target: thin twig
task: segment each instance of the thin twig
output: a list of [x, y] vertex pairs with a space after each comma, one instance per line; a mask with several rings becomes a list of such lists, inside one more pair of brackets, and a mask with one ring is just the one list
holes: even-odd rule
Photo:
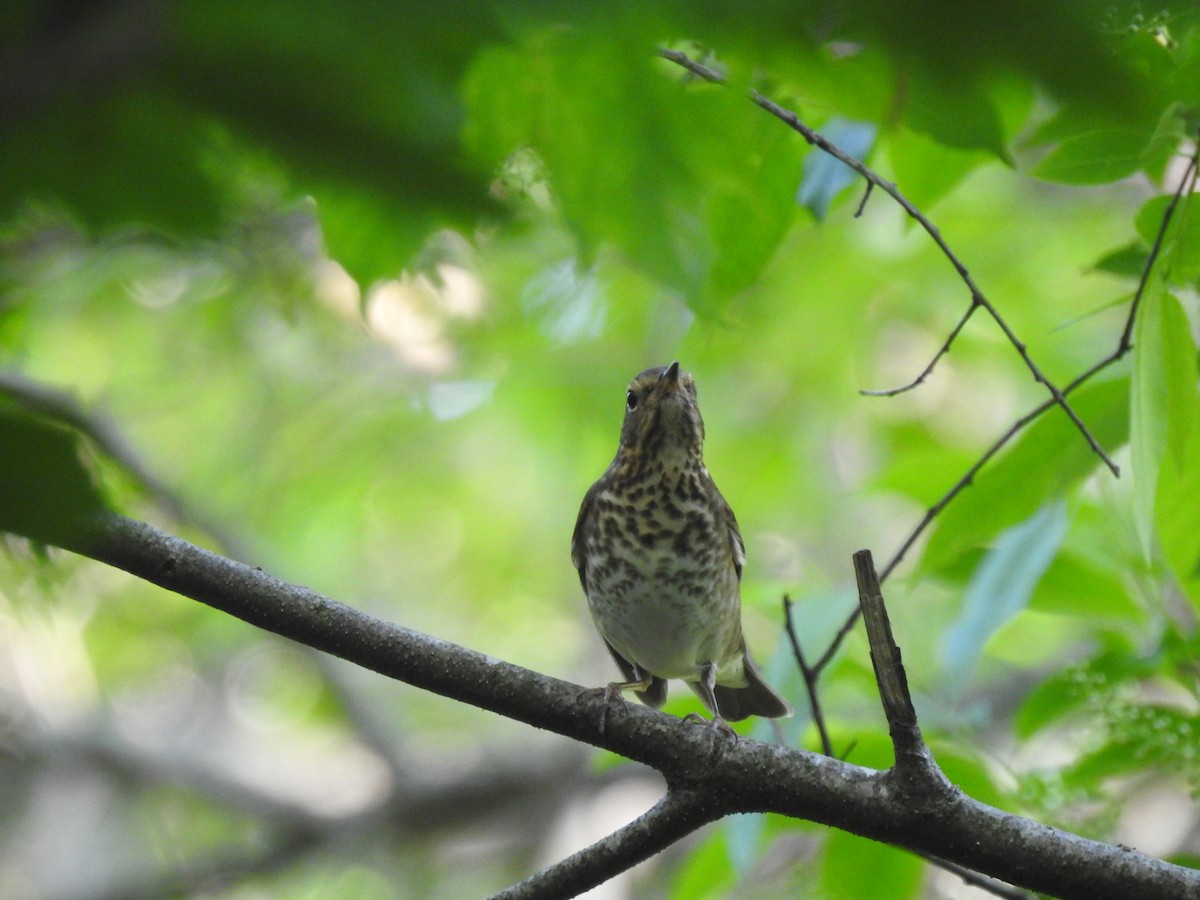
[[990, 893], [1005, 900], [1037, 900], [1033, 895], [1026, 891], [959, 865], [940, 859], [936, 856], [924, 854], [916, 854], [930, 863], [961, 879], [965, 884]]
[[873, 191], [874, 186], [874, 182], [868, 180], [862, 197], [858, 205], [854, 214], [854, 218], [860, 218], [864, 212], [867, 204]]
[[866, 396], [891, 397], [913, 389], [922, 384], [931, 375], [933, 370], [942, 357], [950, 351], [952, 344], [973, 314], [976, 308], [976, 304], [972, 304], [962, 316], [939, 350], [917, 378], [905, 385], [893, 389], [875, 390], [861, 389], [859, 393]]
[[974, 281], [966, 267], [953, 252], [942, 236], [939, 229], [891, 183], [882, 178], [864, 164], [850, 156], [801, 122], [796, 114], [780, 106], [756, 91], [751, 91], [751, 97], [754, 102], [800, 133], [811, 143], [833, 156], [885, 191], [925, 230], [950, 262], [970, 291], [971, 299], [968, 316], [982, 306], [999, 327], [1016, 350], [1034, 378], [1048, 390], [1056, 404], [1062, 408], [1086, 440], [1092, 450], [1115, 475], [1119, 477], [1119, 469], [1103, 449], [1067, 401], [1064, 394], [1045, 376], [1029, 355], [1026, 345], [1019, 339], [999, 312]]
[[[967, 318], [980, 306], [985, 309], [1014, 347], [1036, 381], [1045, 386], [1056, 404], [1062, 408], [1086, 440], [1092, 450], [1115, 475], [1119, 477], [1119, 470], [1066, 400], [1065, 396], [1042, 372], [1029, 355], [1026, 345], [1019, 339], [999, 312], [974, 281], [965, 265], [950, 248], [935, 225], [910, 201], [901, 193], [895, 184], [884, 179], [863, 163], [848, 154], [802, 122], [796, 113], [784, 108], [755, 90], [750, 90], [750, 98], [755, 104], [776, 117], [803, 136], [807, 142], [833, 157], [888, 194], [926, 231], [951, 264], [969, 290], [971, 297]], [[710, 82], [722, 83], [726, 80], [720, 73], [691, 59], [679, 51], [660, 49], [658, 54]]]
[[798, 666], [804, 680], [809, 700], [812, 718], [820, 737], [823, 751], [826, 756], [833, 756], [833, 750], [818, 695], [817, 684], [820, 672], [808, 666], [795, 629], [793, 614], [793, 604], [790, 598], [785, 595], [783, 601], [787, 634]]
[[[1067, 396], [1099, 373], [1125, 356], [1132, 348], [1131, 336], [1137, 309], [1162, 249], [1168, 227], [1180, 200], [1195, 185], [1200, 167], [1200, 143], [1198, 143], [1164, 215], [1144, 266], [1121, 338], [1113, 352], [1082, 373], [1062, 389]], [[1053, 399], [1044, 402], [1019, 419], [973, 463], [967, 471], [924, 515], [879, 575], [882, 582], [886, 580], [925, 530], [949, 503], [972, 483], [979, 470], [1022, 430], [1054, 405]], [[830, 662], [857, 622], [861, 610], [855, 608], [838, 630], [826, 651], [812, 668], [819, 675]]]
[[679, 65], [693, 74], [708, 82], [720, 84], [725, 83], [725, 77], [719, 72], [692, 59], [686, 53], [666, 48], [659, 48], [658, 55], [663, 58]]
[[1200, 157], [1200, 141], [1198, 141], [1178, 186], [1165, 210], [1153, 243], [1151, 251], [1146, 260], [1117, 349], [1118, 356], [1123, 355], [1132, 348], [1132, 334], [1137, 313], [1149, 280], [1150, 273], [1159, 254], [1167, 231], [1176, 209], [1184, 193], [1190, 194], [1195, 188]]

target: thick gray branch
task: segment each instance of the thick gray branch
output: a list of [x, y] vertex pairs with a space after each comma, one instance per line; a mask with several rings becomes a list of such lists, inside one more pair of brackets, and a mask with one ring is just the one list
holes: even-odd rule
[[1030, 889], [1066, 898], [1128, 897], [1200, 900], [1200, 872], [1172, 865], [1132, 850], [1092, 841], [980, 804], [948, 785], [916, 793], [892, 772], [879, 772], [808, 752], [747, 740], [729, 741], [714, 755], [710, 729], [637, 706], [610, 717], [603, 735], [600, 731], [600, 697], [580, 695], [579, 687], [374, 618], [314, 592], [210, 553], [144, 524], [108, 514], [75, 531], [67, 547], [271, 631], [413, 685], [590, 744], [606, 748], [661, 771], [671, 789], [704, 797], [705, 808], [721, 815], [732, 812], [773, 812], [814, 821], [944, 859]]

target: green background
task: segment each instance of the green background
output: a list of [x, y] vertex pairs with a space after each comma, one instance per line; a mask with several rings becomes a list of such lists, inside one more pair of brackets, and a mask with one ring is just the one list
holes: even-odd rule
[[[871, 165], [926, 213], [1048, 378], [1060, 387], [1117, 349], [1139, 277], [1191, 152], [1200, 108], [1200, 32], [1190, 4], [1151, 12], [1120, 3], [882, 4], [443, 4], [304, 3], [10, 4], [0, 16], [0, 501], [1, 528], [51, 543], [72, 513], [101, 503], [410, 627], [591, 687], [617, 675], [592, 628], [567, 551], [579, 500], [615, 452], [628, 378], [676, 359], [697, 378], [711, 472], [737, 514], [748, 549], [743, 595], [747, 637], [770, 677], [802, 712], [784, 726], [788, 740], [819, 747], [782, 627], [781, 597], [790, 595], [806, 653], [818, 657], [853, 606], [851, 553], [869, 547], [881, 566], [980, 454], [1046, 396], [995, 323], [979, 310], [923, 386], [892, 398], [861, 396], [917, 377], [972, 301], [966, 286], [927, 234], [878, 188], [857, 217], [864, 184], [747, 98], [757, 90]], [[655, 778], [529, 729], [313, 655], [209, 609], [41, 544], [10, 538], [0, 565], [0, 689], [4, 694], [0, 893], [108, 897], [208, 890], [215, 896], [470, 896], [494, 891], [628, 820], [654, 802]], [[1070, 829], [1196, 864], [1200, 755], [1196, 620], [1200, 596], [1200, 433], [1195, 331], [1200, 226], [1187, 198], [1178, 203], [1139, 302], [1133, 350], [1070, 397], [1122, 474], [1115, 480], [1059, 409], [1038, 418], [956, 498], [886, 582], [887, 599], [926, 733], [950, 778], [979, 799]], [[908, 854], [803, 823], [747, 816], [709, 828], [636, 876], [638, 896], [938, 896], [948, 882]], [[887, 767], [890, 752], [861, 633], [853, 634], [820, 683], [835, 748], [857, 764]], [[660, 46], [684, 50], [728, 79], [711, 85], [656, 55]], [[697, 711], [697, 700], [675, 686], [669, 712]]]

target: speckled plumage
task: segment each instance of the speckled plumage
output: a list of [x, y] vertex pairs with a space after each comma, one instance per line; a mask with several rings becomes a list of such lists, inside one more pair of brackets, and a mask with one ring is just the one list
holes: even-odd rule
[[597, 628], [626, 679], [609, 690], [635, 689], [645, 703], [658, 708], [666, 699], [666, 679], [679, 678], [690, 684], [719, 722], [756, 714], [771, 717], [790, 715], [790, 706], [765, 683], [747, 652], [741, 629], [739, 588], [745, 550], [734, 514], [713, 482], [703, 462], [704, 429], [693, 380], [675, 364], [644, 371], [631, 381], [627, 394], [627, 409], [617, 456], [584, 497], [572, 539], [572, 554]]

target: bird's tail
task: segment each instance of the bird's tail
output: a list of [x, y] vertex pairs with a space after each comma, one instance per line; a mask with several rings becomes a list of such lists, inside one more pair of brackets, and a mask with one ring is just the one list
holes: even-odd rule
[[[751, 655], [747, 651], [744, 656], [744, 672], [749, 684], [744, 687], [733, 687], [714, 685], [713, 690], [718, 708], [715, 712], [728, 721], [738, 721], [754, 715], [770, 718], [790, 717], [793, 713], [792, 706], [766, 682]], [[688, 683], [703, 700], [704, 694], [699, 684]]]

